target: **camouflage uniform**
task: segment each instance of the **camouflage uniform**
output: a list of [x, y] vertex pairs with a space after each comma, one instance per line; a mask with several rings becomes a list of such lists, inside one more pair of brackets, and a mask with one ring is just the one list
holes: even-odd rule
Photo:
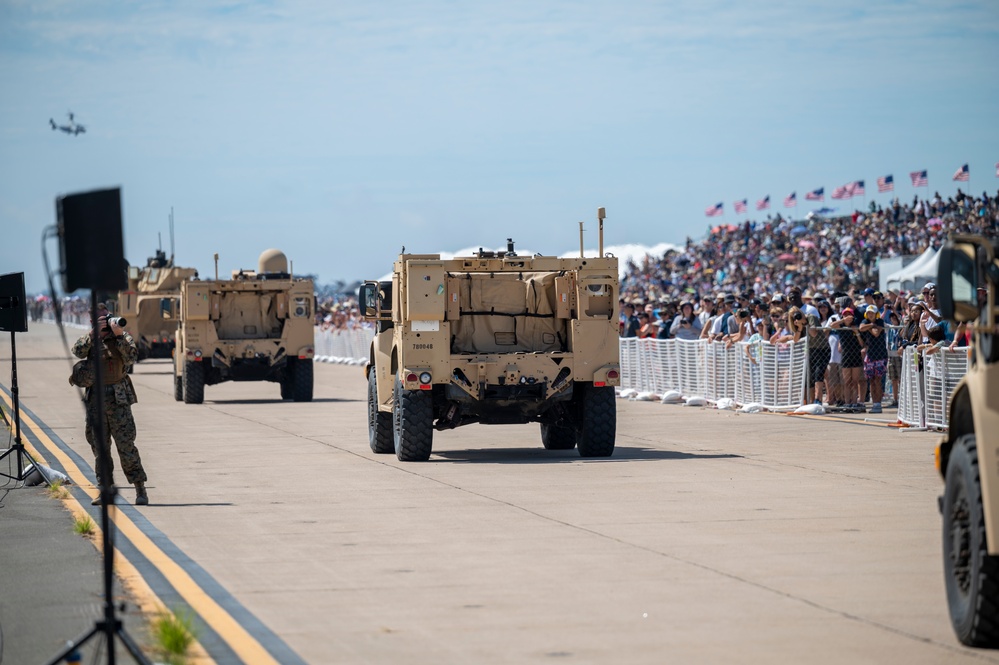
[[[121, 337], [103, 337], [104, 361], [102, 365], [104, 387], [90, 387], [85, 390], [85, 401], [87, 413], [86, 426], [86, 437], [97, 460], [97, 473], [100, 484], [107, 484], [100, 468], [94, 423], [96, 423], [96, 390], [104, 390], [103, 398], [106, 418], [104, 422], [104, 445], [110, 452], [110, 441], [113, 436], [121, 461], [121, 465], [129, 483], [144, 483], [147, 478], [135, 445], [136, 429], [130, 406], [138, 401], [127, 370], [137, 360], [137, 347], [130, 334], [124, 331]], [[92, 348], [91, 332], [78, 339], [71, 350], [76, 357], [83, 359], [90, 355]], [[114, 465], [113, 458], [109, 453], [110, 466], [107, 480], [113, 478]]]

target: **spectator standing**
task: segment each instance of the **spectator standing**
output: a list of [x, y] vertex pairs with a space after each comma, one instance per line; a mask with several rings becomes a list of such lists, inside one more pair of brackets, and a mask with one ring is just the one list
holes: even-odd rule
[[638, 332], [641, 326], [638, 316], [635, 315], [635, 309], [633, 304], [628, 303], [624, 305], [624, 318], [622, 332], [622, 336], [626, 338], [638, 337]]
[[886, 329], [884, 320], [879, 315], [879, 311], [877, 305], [870, 305], [866, 310], [863, 321], [858, 326], [866, 352], [864, 363], [864, 375], [870, 387], [872, 403], [871, 413], [882, 413], [883, 382], [887, 371], [888, 355], [885, 333]]
[[854, 323], [855, 319], [854, 310], [849, 307], [842, 310], [842, 318], [830, 324], [836, 331], [842, 356], [841, 364], [844, 393], [844, 399], [846, 407], [858, 410], [863, 410], [862, 397], [857, 396], [866, 394], [866, 383], [863, 379], [863, 357], [860, 337]]
[[670, 332], [676, 339], [691, 340], [696, 340], [700, 338], [701, 330], [701, 325], [699, 320], [694, 314], [694, 306], [692, 302], [684, 301], [681, 305], [680, 310], [672, 322], [670, 328]]

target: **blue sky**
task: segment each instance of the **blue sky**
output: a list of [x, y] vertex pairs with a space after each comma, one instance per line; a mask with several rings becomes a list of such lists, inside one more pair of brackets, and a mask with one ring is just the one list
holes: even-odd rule
[[[29, 291], [39, 291], [45, 282], [39, 250], [42, 228], [53, 223], [56, 194], [121, 185], [127, 259], [142, 265], [162, 237], [168, 251], [167, 214], [175, 208], [177, 262], [210, 274], [215, 251], [222, 271], [254, 266], [261, 250], [279, 246], [294, 262], [296, 272], [314, 272], [324, 281], [381, 277], [399, 250], [434, 252], [503, 244], [508, 236], [535, 251], [558, 255], [578, 246], [578, 221], [592, 222], [597, 206], [607, 207], [606, 243], [652, 245], [701, 237], [709, 224], [703, 209], [723, 200], [728, 221], [737, 220], [731, 203], [770, 195], [777, 208], [785, 195], [865, 179], [870, 199], [877, 176], [893, 173], [898, 196], [912, 198], [907, 172], [928, 168], [931, 188], [949, 196], [957, 187], [950, 177], [962, 163], [970, 163], [973, 190], [996, 192], [999, 155], [999, 2], [983, 1], [620, 2], [96, 2], [0, 0], [0, 272], [25, 272]], [[48, 118], [62, 121], [70, 108], [88, 132], [75, 138], [49, 129]]]

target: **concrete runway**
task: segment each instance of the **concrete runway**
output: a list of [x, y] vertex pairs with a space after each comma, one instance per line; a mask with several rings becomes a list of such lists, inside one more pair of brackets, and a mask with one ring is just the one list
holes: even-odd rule
[[[607, 460], [581, 460], [575, 451], [543, 451], [538, 426], [473, 426], [437, 434], [429, 463], [399, 463], [394, 456], [374, 455], [367, 445], [365, 381], [360, 367], [317, 365], [314, 403], [281, 402], [277, 384], [245, 383], [206, 387], [205, 405], [174, 402], [170, 361], [149, 361], [136, 367], [138, 446], [148, 473], [150, 506], [117, 510], [123, 556], [142, 581], [133, 585], [142, 605], [190, 606], [200, 615], [203, 648], [219, 663], [509, 663], [513, 662], [632, 663], [999, 663], [999, 653], [964, 648], [954, 638], [947, 615], [936, 499], [943, 487], [932, 463], [936, 433], [907, 433], [856, 417], [815, 419], [763, 414], [751, 415], [619, 400], [617, 451]], [[83, 434], [83, 418], [54, 325], [36, 324], [17, 340], [21, 403], [46, 463], [83, 467], [75, 498], [88, 500], [93, 462]], [[0, 351], [0, 371], [8, 387], [9, 344]], [[126, 486], [121, 494], [130, 505], [135, 491]]]

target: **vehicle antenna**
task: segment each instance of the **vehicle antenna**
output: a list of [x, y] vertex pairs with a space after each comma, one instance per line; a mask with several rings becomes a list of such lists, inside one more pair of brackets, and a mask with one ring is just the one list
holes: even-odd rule
[[597, 216], [599, 221], [599, 252], [598, 256], [603, 259], [604, 253], [603, 223], [605, 218], [605, 208], [599, 207], [597, 212]]
[[583, 222], [579, 222], [580, 249], [580, 258], [584, 258], [584, 233]]
[[171, 206], [169, 218], [169, 222], [170, 238], [171, 249], [170, 260], [169, 265], [173, 267], [175, 251], [174, 236], [174, 222], [173, 207]]

